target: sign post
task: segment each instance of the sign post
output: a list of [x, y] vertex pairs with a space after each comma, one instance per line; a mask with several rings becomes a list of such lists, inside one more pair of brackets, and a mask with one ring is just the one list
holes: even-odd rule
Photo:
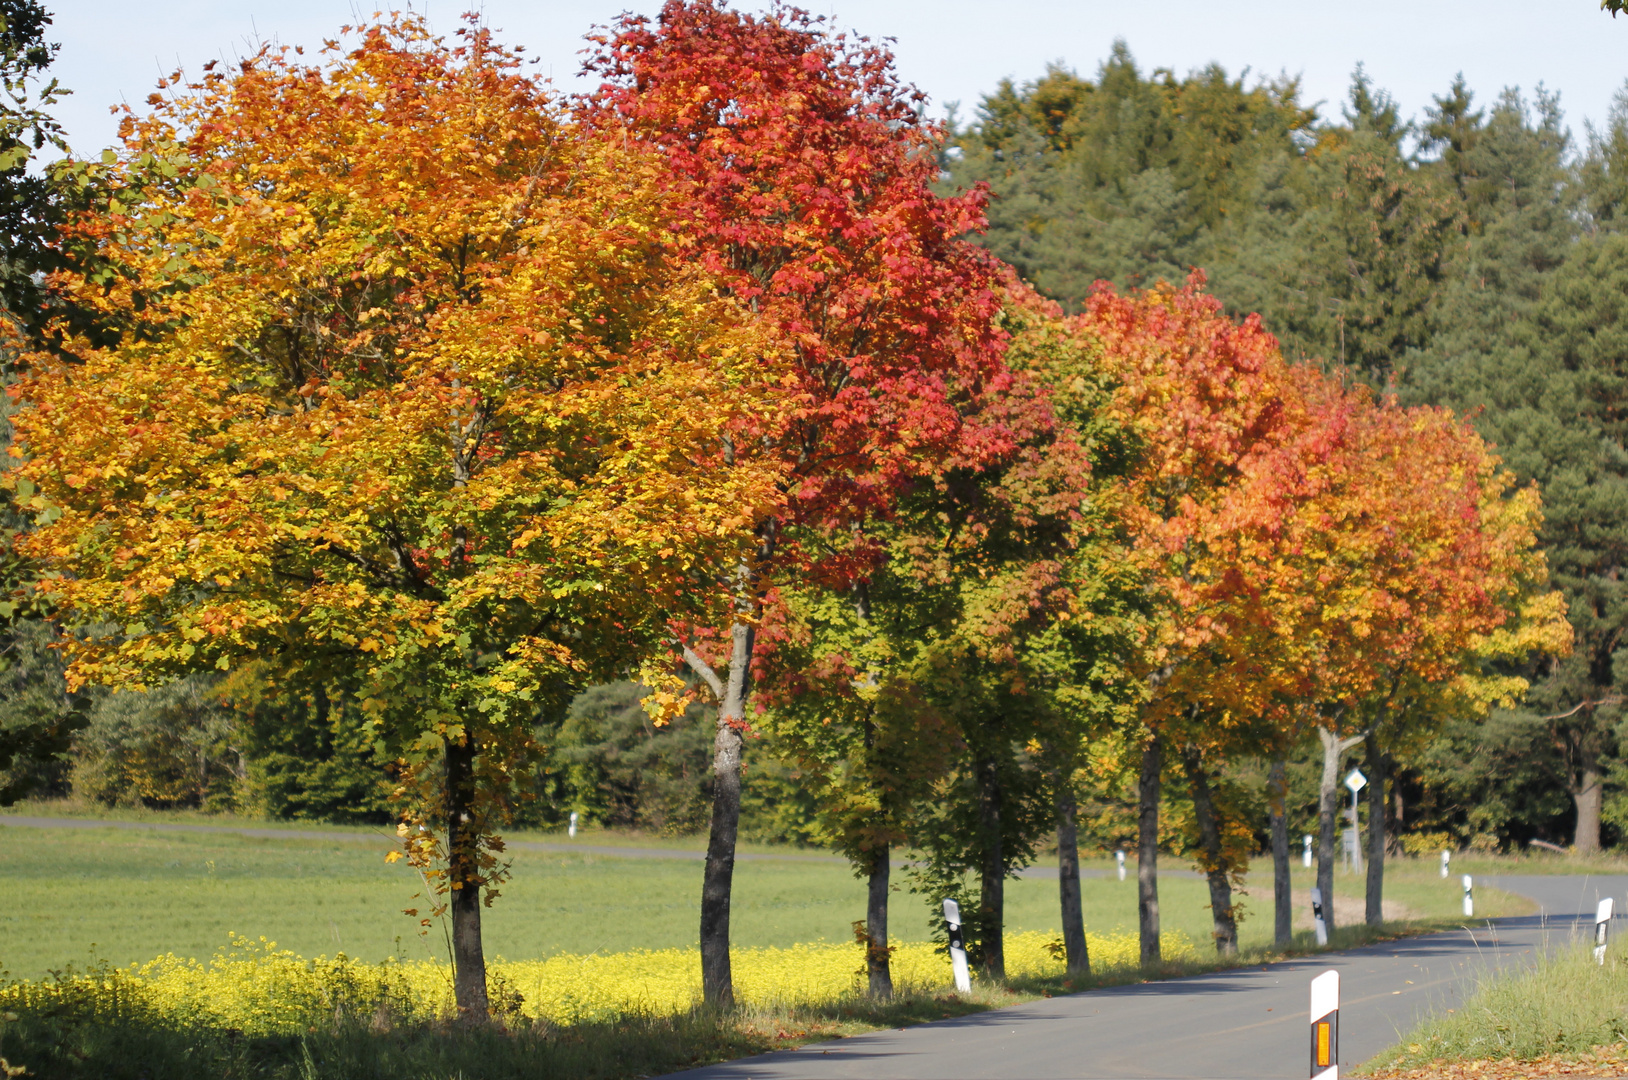
[[568, 836], [574, 839], [577, 833], [578, 819], [578, 811], [572, 811], [570, 815], [568, 829]]
[[1613, 915], [1613, 898], [1607, 897], [1598, 902], [1595, 929], [1595, 946], [1593, 952], [1594, 957], [1599, 965], [1603, 965], [1608, 942], [1610, 921]]
[[1304, 868], [1311, 868], [1313, 861], [1313, 837], [1310, 835], [1304, 835], [1304, 847], [1302, 860]]
[[1118, 879], [1123, 882], [1126, 878], [1126, 858], [1124, 850], [1116, 850], [1115, 854], [1117, 866]]
[[1311, 1058], [1310, 1077], [1314, 1080], [1337, 1080], [1338, 1041], [1339, 976], [1337, 971], [1329, 970], [1314, 978], [1311, 984], [1310, 1003], [1311, 1033]]
[[1360, 791], [1369, 783], [1359, 769], [1354, 768], [1344, 779], [1345, 786], [1351, 791], [1352, 801], [1350, 809], [1350, 827], [1347, 831], [1347, 848], [1353, 869], [1358, 873], [1363, 872], [1364, 867], [1360, 841], [1359, 827], [1358, 798]]
[[1451, 851], [1444, 849], [1441, 854], [1441, 865], [1440, 869], [1441, 877], [1445, 880], [1449, 875], [1450, 869]]
[[1463, 898], [1463, 913], [1465, 917], [1473, 917], [1474, 911], [1473, 902], [1472, 877], [1466, 874], [1462, 876]]
[[1327, 923], [1325, 918], [1320, 888], [1313, 886], [1310, 891], [1316, 940], [1318, 945], [1328, 945]]
[[964, 945], [958, 903], [952, 899], [944, 899], [943, 910], [948, 926], [948, 942], [955, 985], [958, 992], [968, 993], [971, 989], [967, 957]]

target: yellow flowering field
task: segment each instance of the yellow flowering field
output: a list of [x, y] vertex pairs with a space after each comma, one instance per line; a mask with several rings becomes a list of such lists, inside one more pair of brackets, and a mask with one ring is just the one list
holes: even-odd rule
[[[393, 1021], [432, 1020], [451, 1013], [451, 978], [447, 966], [429, 961], [364, 963], [341, 954], [307, 960], [268, 941], [234, 937], [231, 946], [205, 963], [172, 955], [129, 967], [64, 973], [52, 979], [0, 983], [0, 1008], [68, 1010], [83, 1015], [141, 1015], [158, 1022], [235, 1029], [250, 1034], [292, 1033], [334, 1019], [382, 1014]], [[537, 961], [494, 961], [488, 967], [495, 1008], [561, 1024], [611, 1019], [629, 1014], [661, 1015], [685, 1012], [700, 1000], [699, 956], [693, 948], [559, 956]], [[862, 950], [853, 943], [817, 943], [781, 948], [737, 949], [732, 956], [737, 999], [747, 1006], [808, 1006], [834, 1002], [863, 989]], [[952, 986], [949, 962], [930, 942], [897, 945], [893, 958], [894, 983], [902, 991], [940, 991]], [[1011, 977], [1058, 975], [1064, 970], [1052, 935], [1029, 931], [1006, 937], [1007, 970]], [[1135, 934], [1087, 935], [1094, 970], [1135, 967], [1139, 950]], [[1181, 934], [1166, 934], [1161, 945], [1167, 959], [1195, 957], [1193, 943]]]

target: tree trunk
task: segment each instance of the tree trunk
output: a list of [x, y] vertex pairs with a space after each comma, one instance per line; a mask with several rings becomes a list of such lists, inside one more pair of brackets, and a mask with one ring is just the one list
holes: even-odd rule
[[1602, 777], [1598, 768], [1591, 765], [1580, 770], [1580, 784], [1572, 793], [1576, 809], [1576, 826], [1574, 834], [1574, 847], [1579, 854], [1594, 854], [1600, 850], [1600, 824], [1602, 793]]
[[1321, 894], [1325, 925], [1331, 935], [1335, 928], [1333, 897], [1336, 822], [1339, 809], [1338, 774], [1342, 749], [1341, 742], [1329, 729], [1320, 727], [1318, 731], [1324, 753], [1319, 802], [1319, 824], [1317, 872], [1317, 886]]
[[756, 629], [748, 623], [736, 622], [732, 628], [732, 645], [727, 683], [721, 696], [715, 739], [712, 818], [704, 873], [700, 928], [704, 1002], [719, 1009], [733, 1009], [734, 1001], [730, 955], [730, 910], [733, 874], [740, 812], [741, 765], [745, 708], [750, 692], [750, 668]]
[[1273, 864], [1274, 900], [1274, 943], [1280, 946], [1287, 946], [1292, 940], [1292, 907], [1289, 840], [1286, 813], [1286, 762], [1282, 759], [1273, 762], [1268, 781], [1269, 803], [1269, 818]]
[[1159, 963], [1161, 959], [1157, 872], [1158, 824], [1162, 762], [1162, 746], [1158, 732], [1150, 732], [1144, 748], [1139, 784], [1138, 855], [1138, 895], [1140, 959], [1144, 966]]
[[1091, 969], [1084, 929], [1081, 902], [1077, 831], [1077, 805], [1070, 771], [1065, 771], [1058, 784], [1056, 796], [1060, 915], [1066, 960], [1066, 972], [1069, 977], [1088, 975]]
[[447, 842], [455, 1001], [461, 1023], [484, 1024], [490, 1019], [481, 922], [481, 888], [478, 845], [480, 833], [473, 820], [475, 747], [468, 732], [459, 740], [445, 740]]
[[1180, 755], [1189, 780], [1205, 870], [1210, 892], [1212, 916], [1212, 935], [1219, 956], [1232, 956], [1237, 954], [1237, 922], [1233, 911], [1231, 887], [1212, 791], [1198, 750], [1190, 745], [1181, 749]]
[[1368, 862], [1366, 870], [1365, 920], [1368, 926], [1379, 927], [1384, 922], [1382, 908], [1384, 867], [1387, 834], [1386, 823], [1388, 801], [1386, 792], [1387, 762], [1377, 736], [1371, 734], [1365, 741], [1365, 752], [1369, 783], [1367, 788], [1369, 809], [1368, 836]]
[[1002, 828], [1003, 793], [996, 760], [989, 758], [979, 762], [981, 829], [983, 836], [980, 882], [980, 947], [986, 976], [993, 981], [1005, 980], [1003, 937], [1004, 931], [1004, 890], [1005, 868], [1003, 859]]
[[873, 848], [868, 881], [868, 896], [866, 925], [868, 990], [871, 997], [881, 1000], [890, 999], [894, 991], [891, 977], [888, 926], [890, 878], [890, 845], [883, 844]]

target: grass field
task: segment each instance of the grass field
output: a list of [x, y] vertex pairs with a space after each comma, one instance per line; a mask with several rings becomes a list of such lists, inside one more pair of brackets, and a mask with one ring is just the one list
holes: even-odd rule
[[[207, 959], [234, 933], [267, 938], [306, 957], [343, 952], [368, 961], [445, 955], [440, 929], [420, 938], [415, 920], [402, 914], [420, 885], [411, 870], [383, 862], [392, 838], [381, 829], [376, 842], [308, 838], [272, 839], [141, 830], [5, 828], [0, 834], [0, 968], [22, 978], [101, 959], [121, 966], [169, 953]], [[514, 959], [692, 946], [697, 941], [699, 861], [515, 851], [512, 879], [485, 918], [487, 953]], [[864, 886], [843, 864], [802, 859], [745, 860], [737, 864], [732, 923], [734, 944], [745, 947], [851, 940], [851, 923], [864, 915]], [[1459, 909], [1457, 878], [1441, 882], [1432, 863], [1404, 860], [1389, 869], [1387, 893], [1419, 918], [1451, 918]], [[1108, 876], [1085, 878], [1082, 889], [1087, 928], [1105, 935], [1135, 928], [1135, 884]], [[1209, 939], [1208, 891], [1197, 877], [1161, 877], [1162, 924], [1201, 943]], [[1008, 884], [1008, 930], [1057, 932], [1056, 880], [1021, 879]], [[898, 940], [926, 940], [931, 933], [923, 899], [902, 891], [895, 896], [892, 930]], [[1242, 944], [1266, 944], [1271, 933], [1269, 880], [1262, 895], [1247, 899]], [[1519, 901], [1480, 890], [1477, 914], [1490, 916], [1523, 910]], [[641, 838], [620, 838], [585, 834], [580, 843], [658, 846]], [[1341, 874], [1336, 891], [1360, 897], [1361, 879]], [[1296, 890], [1310, 886], [1309, 873], [1296, 867]], [[696, 842], [668, 841], [664, 846], [694, 850]]]

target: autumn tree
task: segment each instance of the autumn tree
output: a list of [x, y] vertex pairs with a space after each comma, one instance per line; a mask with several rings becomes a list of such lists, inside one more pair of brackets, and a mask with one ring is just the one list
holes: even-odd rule
[[783, 467], [785, 502], [752, 522], [758, 545], [749, 558], [717, 564], [715, 573], [734, 593], [735, 614], [712, 644], [704, 633], [682, 631], [684, 658], [718, 702], [713, 811], [703, 888], [700, 941], [705, 998], [723, 1006], [734, 1001], [728, 950], [729, 906], [739, 810], [740, 768], [760, 617], [777, 574], [818, 560], [797, 533], [887, 515], [897, 492], [976, 439], [964, 421], [959, 401], [999, 372], [992, 262], [961, 238], [982, 226], [983, 196], [937, 197], [936, 130], [920, 116], [919, 95], [898, 83], [887, 50], [825, 29], [822, 21], [791, 7], [749, 17], [712, 0], [670, 0], [654, 20], [629, 14], [600, 36], [587, 70], [604, 80], [590, 105], [597, 126], [662, 157], [684, 237], [694, 243], [697, 261], [792, 346], [764, 363], [764, 375], [787, 392], [793, 407], [771, 419], [732, 428], [730, 447], [736, 459], [762, 458]]
[[1305, 695], [1324, 751], [1320, 800], [1319, 885], [1331, 896], [1340, 758], [1348, 748], [1366, 741], [1371, 776], [1367, 921], [1381, 921], [1387, 751], [1417, 740], [1450, 712], [1484, 712], [1495, 704], [1509, 704], [1527, 690], [1527, 680], [1514, 673], [1528, 658], [1569, 652], [1571, 634], [1560, 594], [1548, 590], [1546, 562], [1535, 544], [1542, 509], [1536, 488], [1515, 488], [1513, 477], [1474, 431], [1446, 410], [1402, 407], [1347, 391], [1349, 418], [1327, 482], [1286, 527], [1293, 539], [1285, 570], [1303, 582], [1295, 614], [1284, 623], [1284, 645], [1304, 662]]
[[500, 822], [537, 713], [560, 706], [579, 684], [624, 669], [675, 616], [711, 619], [714, 590], [694, 587], [696, 569], [744, 557], [742, 537], [774, 504], [773, 462], [728, 460], [725, 438], [761, 408], [759, 365], [775, 349], [714, 285], [670, 226], [661, 159], [575, 124], [476, 23], [449, 44], [410, 16], [360, 28], [316, 66], [287, 51], [263, 50], [234, 72], [165, 80], [146, 115], [126, 118], [106, 198], [71, 223], [75, 245], [96, 255], [91, 274], [63, 274], [61, 287], [93, 308], [129, 312], [133, 327], [112, 347], [69, 336], [63, 359], [40, 354], [18, 397], [15, 490], [40, 525], [25, 547], [55, 571], [46, 589], [69, 619], [70, 682], [140, 685], [255, 661], [270, 686], [339, 677], [356, 685], [379, 753], [399, 764], [407, 851], [436, 873], [451, 913], [457, 1008], [471, 1022], [488, 1015], [480, 913], [502, 879]]
[[[1123, 297], [1100, 285], [1071, 327], [1099, 344], [1109, 375], [1119, 382], [1118, 405], [1139, 448], [1139, 460], [1123, 481], [1132, 560], [1145, 577], [1154, 612], [1132, 669], [1147, 687], [1140, 717], [1126, 744], [1139, 752], [1139, 922], [1143, 963], [1160, 959], [1157, 881], [1158, 812], [1167, 753], [1222, 714], [1250, 719], [1249, 709], [1211, 695], [1206, 683], [1217, 662], [1207, 654], [1237, 642], [1237, 628], [1259, 618], [1261, 567], [1254, 539], [1268, 530], [1292, 489], [1278, 469], [1280, 448], [1303, 424], [1277, 344], [1254, 317], [1234, 323], [1203, 290], [1200, 274], [1180, 290], [1165, 286]], [[1231, 905], [1222, 897], [1218, 919]]]

